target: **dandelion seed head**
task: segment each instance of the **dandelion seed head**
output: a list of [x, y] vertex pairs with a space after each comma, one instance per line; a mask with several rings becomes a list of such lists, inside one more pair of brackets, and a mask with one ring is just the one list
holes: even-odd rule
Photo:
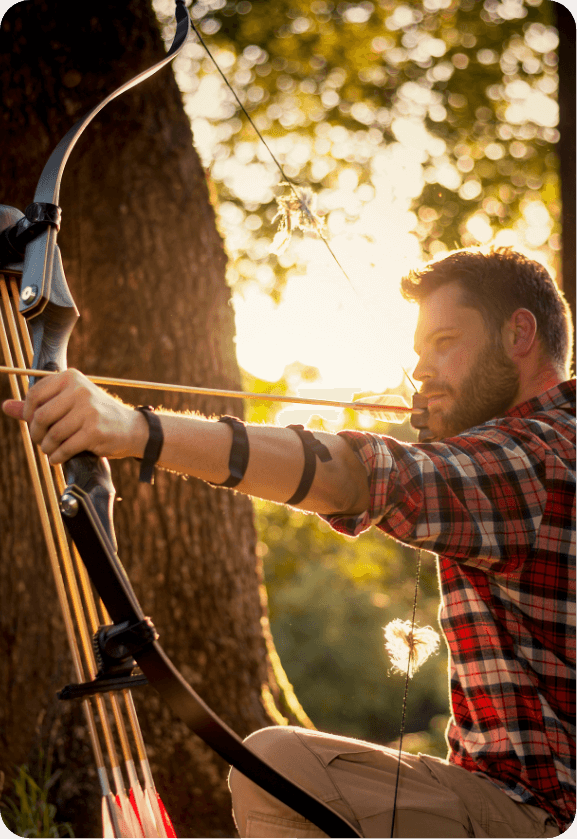
[[408, 673], [410, 679], [419, 667], [434, 653], [438, 651], [440, 640], [439, 634], [430, 626], [422, 627], [413, 624], [409, 621], [403, 621], [397, 618], [384, 627], [385, 647], [390, 657], [394, 672]]
[[[277, 212], [272, 222], [279, 220], [279, 227], [271, 245], [271, 253], [281, 254], [287, 249], [293, 232], [298, 229], [308, 232], [314, 232], [321, 235], [324, 225], [324, 219], [316, 211], [316, 196], [309, 187], [291, 187], [288, 193], [277, 197]], [[290, 186], [288, 183], [283, 186]]]

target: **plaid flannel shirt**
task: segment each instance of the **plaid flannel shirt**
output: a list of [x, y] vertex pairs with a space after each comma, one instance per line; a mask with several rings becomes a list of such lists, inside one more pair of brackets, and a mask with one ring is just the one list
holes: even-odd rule
[[450, 653], [451, 719], [447, 730], [450, 762], [484, 775], [516, 801], [544, 808], [564, 830], [574, 816], [575, 681], [574, 608], [575, 518], [575, 383], [573, 379], [517, 406], [506, 415], [434, 444], [408, 444], [369, 433], [341, 432], [366, 467], [371, 495], [369, 510], [357, 516], [328, 515], [327, 520], [338, 531], [354, 536], [373, 524], [402, 543], [437, 553], [441, 594], [440, 620]]

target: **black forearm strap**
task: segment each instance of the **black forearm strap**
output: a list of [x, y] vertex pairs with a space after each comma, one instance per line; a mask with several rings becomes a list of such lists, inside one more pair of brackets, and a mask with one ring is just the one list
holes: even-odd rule
[[230, 474], [226, 481], [220, 483], [208, 482], [215, 486], [219, 486], [231, 488], [237, 485], [241, 481], [245, 474], [248, 465], [249, 457], [249, 444], [247, 431], [244, 423], [235, 417], [227, 416], [223, 416], [218, 420], [231, 426], [233, 432], [233, 436], [229, 459], [229, 468]]
[[318, 457], [321, 462], [326, 462], [332, 459], [328, 448], [318, 440], [314, 436], [309, 430], [305, 430], [302, 425], [289, 425], [288, 427], [296, 432], [301, 440], [303, 447], [305, 461], [302, 476], [299, 484], [295, 492], [286, 503], [288, 505], [293, 505], [297, 504], [305, 498], [308, 493], [313, 482], [316, 470], [316, 458]]
[[154, 480], [154, 468], [159, 459], [164, 441], [163, 431], [159, 417], [155, 414], [153, 406], [139, 406], [135, 409], [142, 413], [146, 420], [149, 428], [149, 435], [142, 459], [138, 458], [141, 462], [139, 481], [153, 484]]

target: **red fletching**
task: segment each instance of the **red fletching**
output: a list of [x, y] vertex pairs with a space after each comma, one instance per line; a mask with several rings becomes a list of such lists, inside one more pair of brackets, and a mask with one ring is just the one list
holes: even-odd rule
[[177, 839], [172, 822], [160, 797], [157, 792], [157, 798], [163, 822], [166, 832], [168, 839]]

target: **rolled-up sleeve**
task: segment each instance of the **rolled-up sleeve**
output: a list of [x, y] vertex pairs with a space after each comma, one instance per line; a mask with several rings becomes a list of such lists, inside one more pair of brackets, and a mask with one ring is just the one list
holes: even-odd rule
[[332, 515], [325, 519], [338, 531], [354, 537], [373, 524], [403, 543], [492, 570], [510, 570], [522, 563], [534, 543], [547, 500], [545, 481], [546, 462], [550, 453], [544, 441], [528, 431], [523, 421], [512, 419], [501, 425], [491, 423], [439, 443], [417, 444], [402, 443], [392, 438], [368, 433], [348, 431], [341, 433], [366, 468], [371, 501], [367, 510], [356, 516]]

